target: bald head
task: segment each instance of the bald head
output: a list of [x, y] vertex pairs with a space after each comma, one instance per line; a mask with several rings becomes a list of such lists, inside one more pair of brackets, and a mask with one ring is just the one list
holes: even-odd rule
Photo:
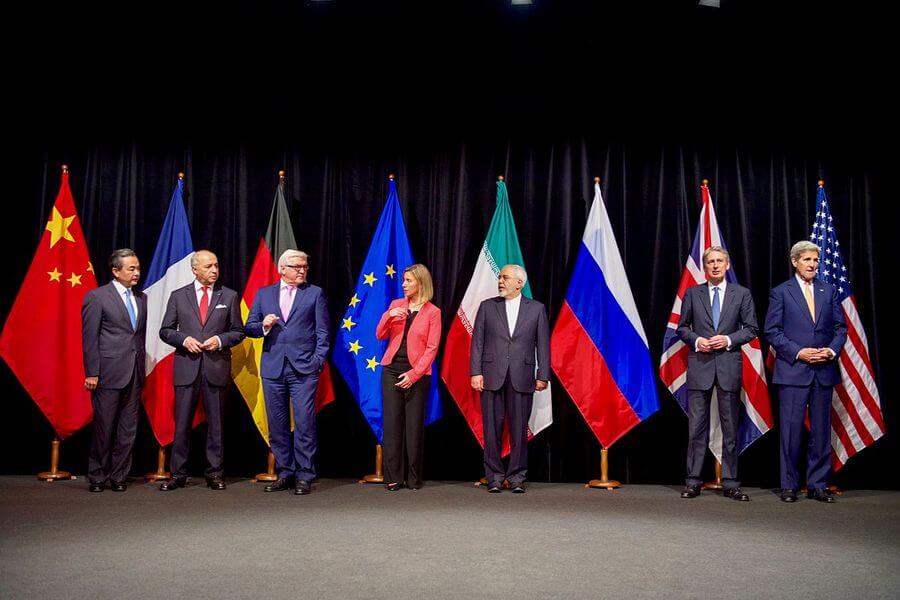
[[194, 253], [191, 258], [191, 265], [192, 271], [199, 283], [206, 286], [213, 286], [217, 281], [219, 274], [219, 267], [218, 260], [215, 254], [208, 250], [199, 250]]

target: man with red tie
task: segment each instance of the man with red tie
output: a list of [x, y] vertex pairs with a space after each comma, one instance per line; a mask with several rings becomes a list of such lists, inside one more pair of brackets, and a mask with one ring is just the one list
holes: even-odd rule
[[199, 250], [191, 256], [191, 267], [196, 280], [170, 294], [159, 333], [161, 339], [175, 348], [173, 376], [175, 391], [175, 433], [171, 455], [172, 478], [160, 485], [160, 491], [171, 491], [185, 486], [192, 424], [198, 401], [202, 395], [208, 425], [206, 444], [208, 467], [205, 472], [208, 487], [214, 490], [224, 490], [226, 486], [223, 479], [223, 427], [224, 405], [231, 379], [231, 348], [244, 338], [239, 296], [234, 290], [218, 285], [219, 265], [215, 254], [207, 250]]
[[764, 334], [776, 352], [773, 382], [778, 388], [780, 407], [781, 500], [795, 503], [799, 484], [797, 465], [799, 460], [804, 419], [808, 411], [810, 425], [807, 458], [807, 497], [830, 504], [835, 500], [826, 491], [827, 477], [830, 471], [830, 414], [833, 386], [841, 381], [836, 360], [846, 341], [847, 328], [836, 290], [829, 284], [816, 279], [820, 255], [819, 247], [808, 241], [800, 241], [791, 248], [790, 257], [795, 276], [771, 290]]

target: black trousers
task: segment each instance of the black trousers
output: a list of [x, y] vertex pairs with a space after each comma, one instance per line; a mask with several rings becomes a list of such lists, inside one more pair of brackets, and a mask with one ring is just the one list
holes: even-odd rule
[[409, 367], [396, 367], [388, 365], [382, 368], [383, 425], [383, 473], [385, 483], [405, 483], [410, 487], [421, 487], [423, 480], [425, 411], [431, 376], [425, 374], [406, 391], [395, 386], [399, 375], [408, 371]]
[[[527, 476], [528, 442], [527, 432], [533, 401], [533, 394], [516, 392], [507, 373], [506, 381], [498, 391], [484, 390], [481, 394], [481, 402], [483, 421], [485, 476], [489, 484], [501, 484], [505, 478], [510, 484], [525, 483]], [[504, 419], [508, 420], [510, 451], [508, 466], [504, 468], [502, 458], [502, 443]]]
[[227, 388], [211, 385], [201, 369], [194, 383], [188, 386], [175, 386], [175, 430], [171, 453], [171, 469], [173, 477], [186, 477], [193, 421], [199, 399], [202, 398], [207, 421], [206, 456], [208, 465], [205, 473], [206, 477], [221, 477], [223, 473], [223, 441], [224, 402], [227, 394]]
[[119, 389], [102, 388], [102, 382], [91, 394], [93, 412], [93, 428], [88, 461], [88, 478], [91, 483], [120, 482], [125, 481], [131, 467], [133, 447], [137, 429], [139, 401], [143, 385], [138, 376], [138, 368], [143, 369], [144, 364], [136, 365], [130, 381], [126, 387]]
[[714, 389], [717, 397], [717, 406], [722, 434], [722, 484], [725, 489], [739, 488], [738, 467], [737, 435], [739, 416], [739, 392], [724, 391], [716, 382], [713, 387], [707, 390], [688, 390], [688, 403], [689, 435], [686, 464], [687, 470], [686, 485], [702, 485], [701, 473], [709, 442], [710, 424], [710, 406]]

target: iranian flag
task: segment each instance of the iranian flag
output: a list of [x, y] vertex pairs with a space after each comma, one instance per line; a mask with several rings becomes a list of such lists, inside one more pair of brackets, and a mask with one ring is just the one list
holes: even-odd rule
[[[484, 445], [480, 395], [470, 386], [470, 351], [473, 326], [478, 308], [482, 301], [498, 296], [498, 280], [500, 271], [506, 264], [515, 264], [525, 267], [510, 206], [505, 182], [500, 178], [497, 183], [496, 207], [488, 233], [478, 258], [471, 280], [448, 333], [441, 369], [441, 377], [480, 444]], [[544, 391], [535, 393], [532, 411], [529, 421], [529, 439], [552, 424], [551, 390], [549, 385]], [[529, 298], [533, 298], [530, 285], [527, 281], [521, 293]], [[504, 454], [508, 453], [509, 447], [504, 435]]]

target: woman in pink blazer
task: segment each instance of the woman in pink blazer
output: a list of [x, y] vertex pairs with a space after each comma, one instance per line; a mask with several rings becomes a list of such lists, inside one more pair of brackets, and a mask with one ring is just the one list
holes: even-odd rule
[[430, 385], [431, 368], [436, 355], [441, 335], [441, 310], [430, 302], [433, 295], [432, 279], [426, 267], [419, 263], [404, 269], [402, 286], [405, 298], [394, 300], [381, 318], [376, 330], [376, 336], [380, 339], [390, 338], [389, 345], [382, 359], [383, 421], [383, 472], [387, 490], [395, 491], [406, 485], [414, 491], [422, 486], [425, 408]]

